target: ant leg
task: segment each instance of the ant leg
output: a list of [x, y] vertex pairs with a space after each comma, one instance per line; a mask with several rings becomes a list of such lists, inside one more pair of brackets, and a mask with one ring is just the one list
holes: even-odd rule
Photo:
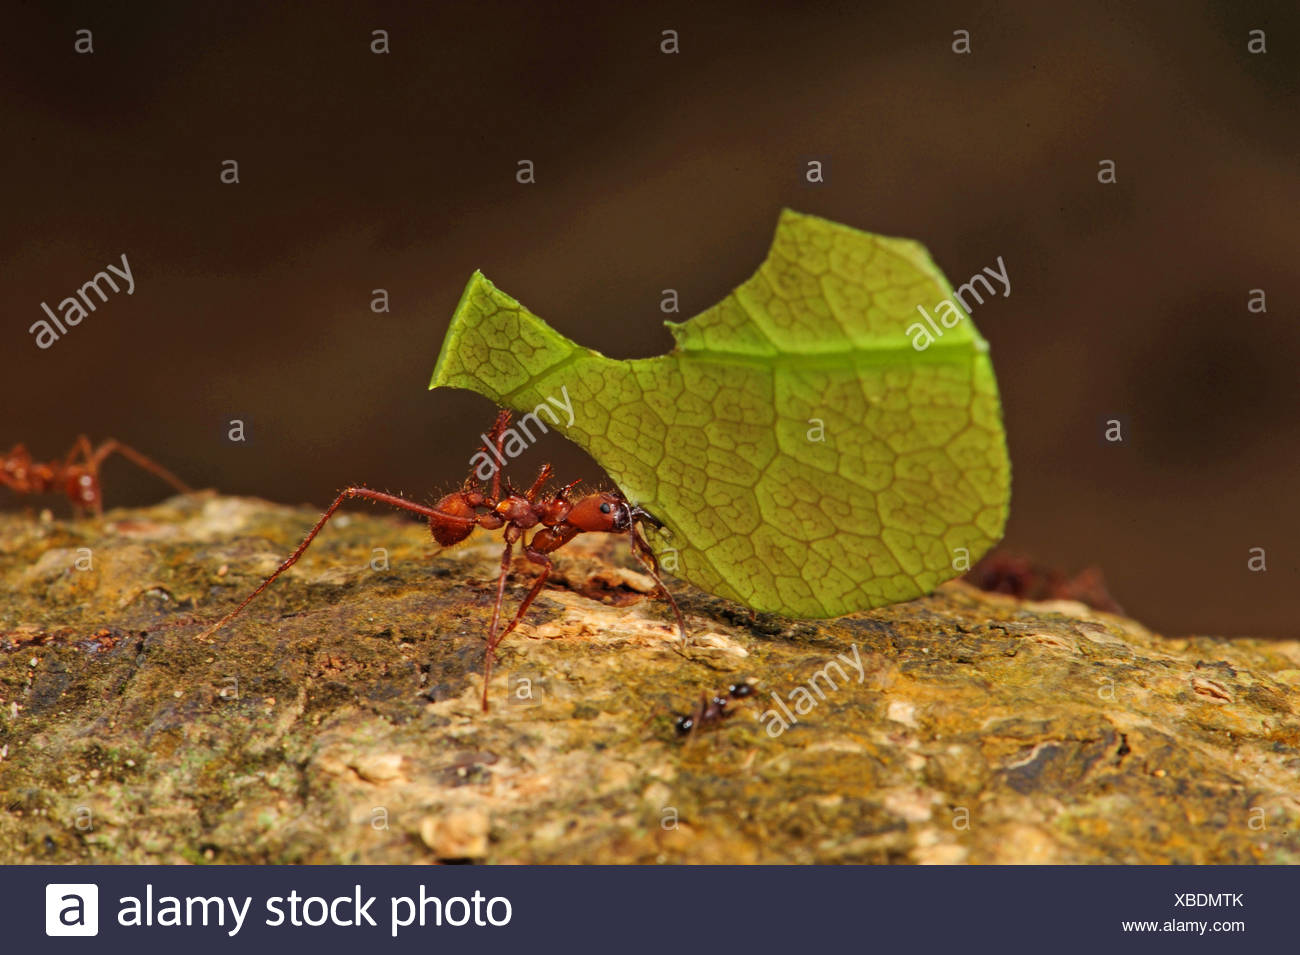
[[545, 483], [552, 474], [552, 468], [550, 464], [546, 462], [541, 469], [537, 478], [531, 488], [525, 495], [526, 500], [533, 502]]
[[558, 501], [564, 502], [568, 500], [568, 496], [576, 486], [582, 483], [582, 479], [578, 479], [564, 486], [556, 493], [555, 498]]
[[435, 509], [392, 495], [362, 487], [348, 487], [339, 494], [296, 550], [255, 590], [241, 603], [200, 636], [205, 637], [213, 635], [238, 614], [276, 579], [298, 560], [345, 499], [359, 498], [377, 501], [429, 517], [437, 516], [455, 521], [466, 520], [452, 515], [443, 515]]
[[[134, 449], [114, 439], [108, 439], [99, 446], [88, 459], [93, 474], [97, 479], [99, 466], [111, 453], [118, 453], [142, 469], [160, 478], [181, 493], [191, 493], [192, 489], [169, 471]], [[86, 443], [89, 450], [89, 444], [84, 435], [78, 440]]]
[[533, 550], [530, 546], [526, 546], [523, 551], [528, 560], [542, 567], [542, 571], [521, 603], [514, 617], [508, 626], [502, 631], [493, 644], [494, 648], [502, 642], [515, 628], [520, 622], [531, 604], [539, 594], [553, 569], [552, 561], [543, 553]]
[[76, 463], [79, 454], [84, 465], [90, 466], [94, 464], [94, 454], [91, 443], [85, 434], [80, 434], [74, 443], [65, 460], [65, 467], [69, 467]]
[[509, 410], [501, 409], [498, 414], [493, 426], [486, 436], [487, 440], [483, 446], [488, 455], [489, 460], [494, 465], [492, 478], [491, 493], [491, 500], [500, 501], [501, 463], [505, 460], [503, 452], [504, 437], [511, 415]]
[[701, 726], [704, 722], [707, 711], [707, 693], [701, 692], [700, 700], [694, 712], [694, 717], [690, 733], [687, 742], [688, 746], [694, 740], [696, 733], [700, 731]]
[[683, 645], [689, 643], [685, 621], [676, 600], [661, 579], [659, 562], [648, 542], [641, 536], [635, 523], [628, 528], [634, 554], [646, 569], [670, 604], [675, 615]]
[[[74, 516], [80, 518], [83, 511], [88, 509], [98, 518], [103, 517], [102, 492], [99, 477], [99, 464], [102, 458], [97, 458], [88, 437], [84, 434], [80, 434], [64, 462], [65, 472], [79, 467], [85, 472], [79, 480], [79, 485], [86, 489], [78, 494], [89, 493], [89, 505], [85, 505], [85, 498], [69, 495], [74, 509]], [[82, 463], [77, 464], [79, 456]]]
[[[529, 545], [525, 545], [524, 553], [528, 560], [542, 567], [542, 571], [521, 603], [509, 625], [498, 635], [494, 639], [490, 639], [487, 651], [489, 658], [489, 665], [496, 648], [516, 627], [520, 622], [531, 604], [539, 594], [546, 582], [553, 568], [551, 560], [544, 554], [535, 550]], [[486, 687], [486, 678], [485, 681], [484, 711], [487, 712]], [[496, 622], [494, 617], [493, 631], [495, 634]]]
[[495, 649], [498, 643], [497, 632], [500, 620], [500, 613], [503, 602], [505, 585], [512, 560], [514, 544], [522, 532], [515, 525], [509, 525], [505, 532], [505, 546], [502, 556], [497, 590], [492, 619], [486, 644], [482, 706], [484, 712], [488, 712], [488, 692]]

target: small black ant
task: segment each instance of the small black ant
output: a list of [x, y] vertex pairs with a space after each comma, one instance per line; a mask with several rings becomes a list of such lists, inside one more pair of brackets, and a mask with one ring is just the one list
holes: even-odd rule
[[747, 681], [729, 684], [726, 696], [715, 694], [711, 699], [705, 694], [701, 694], [699, 702], [691, 713], [680, 715], [675, 719], [675, 728], [678, 736], [693, 736], [698, 729], [719, 723], [733, 712], [727, 708], [732, 700], [737, 700], [752, 696], [754, 692], [754, 686]]

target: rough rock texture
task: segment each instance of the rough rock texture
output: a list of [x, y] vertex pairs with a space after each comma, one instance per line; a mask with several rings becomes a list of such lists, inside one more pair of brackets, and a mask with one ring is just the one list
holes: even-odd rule
[[[203, 629], [272, 570], [318, 515], [257, 501], [197, 494], [97, 521], [65, 522], [18, 512], [0, 516], [0, 858], [4, 862], [1040, 862], [1300, 862], [1300, 645], [1294, 642], [1157, 637], [1134, 622], [1067, 602], [1022, 603], [951, 583], [929, 598], [835, 621], [808, 623], [755, 615], [676, 585], [694, 637], [690, 649], [678, 647], [670, 615], [617, 538], [579, 539], [559, 553], [557, 578], [503, 648], [487, 717], [478, 709], [483, 637], [490, 614], [499, 544], [491, 536], [439, 554], [423, 527], [362, 511], [333, 520], [301, 563], [225, 630], [201, 640]], [[680, 739], [672, 717], [738, 677], [754, 680], [758, 692], [726, 721]], [[506, 607], [512, 612], [532, 576], [524, 563], [511, 578]], [[780, 696], [797, 721], [783, 728], [772, 694]]]

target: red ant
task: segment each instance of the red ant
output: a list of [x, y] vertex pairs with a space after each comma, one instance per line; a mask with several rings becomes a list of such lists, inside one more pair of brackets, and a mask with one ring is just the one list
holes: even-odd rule
[[118, 453], [146, 471], [164, 480], [181, 493], [190, 493], [191, 489], [167, 470], [132, 448], [114, 439], [108, 439], [94, 449], [86, 436], [81, 434], [64, 461], [36, 462], [22, 444], [17, 444], [0, 458], [0, 484], [18, 493], [62, 493], [69, 498], [78, 514], [84, 509], [89, 509], [98, 517], [102, 516], [102, 491], [99, 474], [100, 465], [110, 454]]
[[[344, 499], [360, 498], [388, 504], [426, 517], [433, 537], [439, 545], [450, 546], [464, 541], [477, 526], [491, 530], [504, 529], [505, 548], [502, 555], [494, 609], [486, 645], [482, 707], [488, 712], [488, 690], [496, 647], [513, 631], [542, 589], [553, 568], [549, 555], [581, 533], [593, 532], [628, 534], [635, 556], [644, 565], [673, 608], [683, 642], [687, 639], [684, 620], [676, 602], [661, 580], [658, 559], [638, 528], [642, 522], [661, 529], [662, 523], [643, 508], [632, 505], [617, 492], [598, 492], [570, 501], [568, 495], [580, 482], [576, 480], [549, 497], [538, 498], [553, 469], [546, 463], [528, 492], [520, 496], [508, 483], [503, 496], [500, 469], [494, 470], [490, 486], [475, 487], [473, 469], [461, 489], [443, 496], [431, 507], [361, 486], [348, 487], [339, 493], [298, 548], [246, 599], [203, 634], [209, 637], [233, 618], [298, 560]], [[514, 545], [522, 540], [524, 532], [540, 525], [529, 541], [522, 542], [525, 558], [543, 568], [508, 625], [498, 633], [507, 576], [511, 566]], [[484, 445], [490, 460], [493, 443], [497, 460], [505, 461], [502, 452], [511, 412], [500, 411]]]
[[731, 701], [751, 696], [755, 690], [750, 682], [731, 683], [727, 689], [727, 696], [716, 694], [710, 698], [702, 693], [699, 702], [691, 713], [677, 716], [674, 723], [678, 736], [693, 736], [700, 728], [720, 723], [733, 712], [727, 709]]
[[1108, 592], [1104, 578], [1099, 568], [1089, 567], [1070, 579], [1058, 569], [1037, 564], [1025, 557], [1000, 551], [984, 556], [965, 576], [965, 580], [984, 591], [1006, 594], [1025, 600], [1069, 599], [1081, 602], [1095, 609], [1116, 614], [1124, 614], [1123, 610]]

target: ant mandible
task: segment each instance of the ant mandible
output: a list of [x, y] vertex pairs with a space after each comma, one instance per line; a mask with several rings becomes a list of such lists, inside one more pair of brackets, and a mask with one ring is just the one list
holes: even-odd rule
[[68, 497], [78, 515], [84, 509], [90, 510], [98, 517], [102, 516], [102, 488], [99, 475], [100, 464], [111, 454], [117, 453], [131, 461], [139, 467], [165, 481], [181, 493], [190, 493], [191, 489], [167, 470], [134, 449], [114, 439], [108, 439], [94, 449], [86, 436], [81, 434], [64, 461], [36, 462], [23, 444], [16, 444], [0, 458], [0, 485], [23, 494], [62, 493]]
[[[488, 690], [496, 647], [515, 629], [554, 569], [549, 555], [583, 532], [627, 534], [634, 553], [672, 606], [683, 642], [687, 639], [685, 623], [676, 601], [661, 580], [658, 559], [640, 531], [641, 522], [661, 529], [662, 523], [643, 508], [629, 503], [619, 492], [596, 492], [571, 501], [568, 494], [581, 482], [573, 481], [549, 497], [539, 495], [552, 473], [551, 464], [545, 464], [530, 489], [520, 496], [507, 482], [503, 496], [500, 468], [494, 470], [490, 485], [475, 486], [473, 469], [461, 489], [442, 496], [432, 507], [362, 486], [346, 487], [329, 506], [301, 544], [258, 588], [202, 635], [211, 636], [232, 619], [298, 559], [345, 499], [359, 498], [388, 504], [426, 517], [433, 537], [440, 546], [452, 546], [465, 540], [477, 526], [489, 530], [504, 529], [505, 545], [501, 560], [494, 608], [486, 644], [482, 704], [483, 712], [488, 712]], [[511, 566], [514, 546], [523, 539], [525, 532], [540, 525], [529, 540], [522, 543], [524, 556], [542, 569], [509, 624], [498, 633], [507, 576]], [[502, 452], [511, 412], [500, 411], [483, 447], [490, 453], [495, 444], [496, 460], [505, 461]]]

